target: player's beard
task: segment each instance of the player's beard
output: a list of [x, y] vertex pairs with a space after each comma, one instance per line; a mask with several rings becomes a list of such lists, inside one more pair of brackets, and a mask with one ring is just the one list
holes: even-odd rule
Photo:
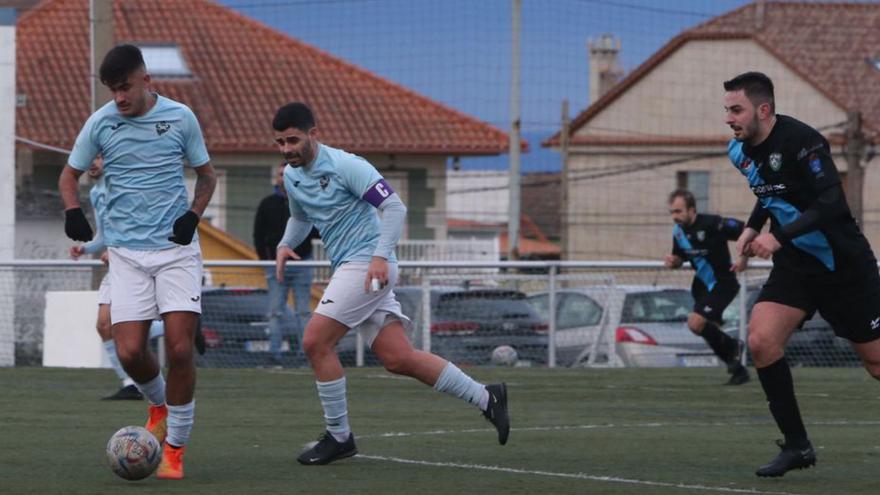
[[313, 161], [315, 155], [314, 151], [315, 147], [310, 143], [305, 145], [300, 153], [293, 153], [284, 155], [288, 165], [295, 168], [304, 167]]
[[759, 133], [760, 128], [758, 119], [757, 114], [754, 115], [752, 120], [740, 128], [741, 132], [740, 136], [735, 138], [737, 141], [744, 142], [752, 144], [751, 142]]

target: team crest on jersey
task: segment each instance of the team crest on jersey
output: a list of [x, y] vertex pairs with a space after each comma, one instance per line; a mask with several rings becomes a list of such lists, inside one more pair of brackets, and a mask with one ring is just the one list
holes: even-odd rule
[[157, 134], [160, 136], [167, 132], [170, 128], [170, 124], [164, 121], [157, 123], [155, 127]]
[[326, 189], [329, 184], [330, 180], [327, 176], [322, 176], [319, 180], [319, 184], [322, 189]]
[[781, 153], [771, 153], [768, 159], [768, 163], [772, 171], [777, 171], [781, 168], [782, 164], [782, 157]]
[[705, 241], [706, 235], [705, 231], [704, 231], [701, 230], [696, 232], [696, 238], [701, 242]]
[[822, 166], [821, 161], [819, 157], [816, 153], [812, 153], [809, 157], [809, 165], [812, 172], [817, 175], [822, 172]]

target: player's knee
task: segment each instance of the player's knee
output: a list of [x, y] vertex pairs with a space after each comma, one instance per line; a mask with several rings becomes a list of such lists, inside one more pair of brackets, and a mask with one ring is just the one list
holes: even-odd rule
[[409, 356], [400, 354], [395, 354], [391, 355], [386, 355], [379, 357], [388, 372], [395, 374], [407, 374], [410, 368], [409, 365]]
[[757, 364], [771, 364], [782, 355], [782, 349], [777, 347], [774, 342], [765, 332], [757, 331], [750, 327], [749, 331], [748, 342], [749, 351]]
[[193, 345], [188, 342], [176, 342], [166, 347], [167, 356], [168, 364], [172, 366], [177, 365], [183, 365], [192, 361], [193, 357]]
[[705, 327], [706, 320], [701, 316], [695, 313], [691, 313], [688, 318], [687, 325], [689, 330], [696, 335], [700, 335]]
[[117, 342], [116, 347], [117, 355], [120, 362], [124, 365], [132, 363], [137, 363], [146, 358], [146, 349], [136, 346], [128, 346], [123, 343]]
[[306, 332], [302, 341], [302, 347], [303, 351], [310, 359], [322, 355], [331, 351], [331, 347], [320, 339], [315, 337], [315, 333], [310, 332]]

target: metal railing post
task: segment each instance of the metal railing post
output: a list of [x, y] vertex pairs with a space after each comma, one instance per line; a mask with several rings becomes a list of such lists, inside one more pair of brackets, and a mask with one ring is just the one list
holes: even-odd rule
[[[741, 272], [737, 274], [738, 281], [740, 285], [739, 294], [739, 303], [738, 307], [739, 317], [739, 339], [747, 344], [748, 341], [747, 300], [748, 295], [747, 286], [747, 278], [745, 272]], [[746, 345], [741, 357], [742, 364], [745, 365], [747, 359], [748, 345]]]
[[556, 285], [557, 265], [551, 265], [549, 269], [548, 300], [549, 311], [548, 314], [548, 368], [555, 368], [556, 364], [556, 341], [555, 337], [556, 333]]

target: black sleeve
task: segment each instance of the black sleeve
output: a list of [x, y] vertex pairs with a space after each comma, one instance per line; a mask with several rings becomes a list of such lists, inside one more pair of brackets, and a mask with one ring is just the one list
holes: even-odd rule
[[783, 226], [774, 234], [779, 242], [785, 242], [820, 228], [837, 218], [848, 213], [848, 208], [838, 172], [830, 153], [830, 148], [826, 140], [820, 135], [810, 136], [803, 140], [798, 157], [796, 168], [800, 176], [816, 194], [816, 200], [794, 221]]
[[757, 200], [749, 218], [746, 223], [746, 227], [754, 229], [756, 231], [760, 232], [769, 217], [769, 212], [762, 204], [759, 199]]
[[837, 218], [848, 213], [848, 208], [841, 185], [837, 184], [836, 186], [828, 187], [818, 195], [817, 200], [799, 216], [796, 220], [781, 227], [774, 235], [780, 243], [785, 242], [820, 228]]
[[803, 141], [805, 145], [799, 150], [796, 166], [799, 176], [803, 180], [818, 194], [827, 189], [841, 183], [840, 176], [831, 156], [829, 144], [820, 136], [815, 136]]
[[726, 240], [737, 240], [742, 233], [745, 227], [744, 223], [737, 219], [733, 218], [729, 218], [719, 217], [718, 229]]
[[266, 240], [267, 240], [266, 220], [265, 217], [266, 203], [264, 199], [259, 205], [256, 212], [254, 220], [253, 235], [254, 246], [258, 256], [258, 258], [262, 260], [269, 259]]

